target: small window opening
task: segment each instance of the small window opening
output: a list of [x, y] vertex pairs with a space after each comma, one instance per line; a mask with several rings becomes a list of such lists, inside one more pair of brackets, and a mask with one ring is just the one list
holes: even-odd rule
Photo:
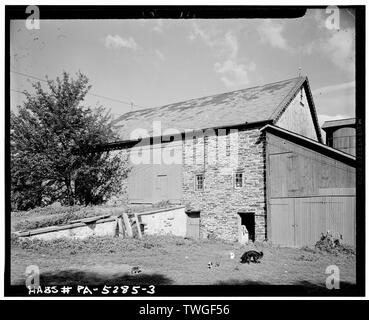
[[226, 156], [230, 156], [231, 150], [230, 138], [230, 134], [228, 133], [226, 136]]
[[235, 178], [234, 183], [235, 188], [242, 188], [243, 186], [243, 172], [236, 172], [235, 175], [234, 180]]
[[195, 177], [195, 189], [196, 191], [200, 191], [204, 189], [204, 175], [202, 174], [197, 174]]

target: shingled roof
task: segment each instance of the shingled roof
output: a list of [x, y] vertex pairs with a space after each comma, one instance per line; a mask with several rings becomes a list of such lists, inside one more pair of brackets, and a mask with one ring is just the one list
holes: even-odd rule
[[[114, 121], [115, 127], [119, 128], [120, 136], [122, 141], [126, 141], [130, 139], [130, 133], [134, 130], [138, 128], [146, 129], [152, 137], [152, 133], [153, 121], [160, 120], [162, 131], [169, 128], [173, 128], [183, 132], [187, 129], [197, 130], [211, 128], [215, 128], [255, 123], [270, 120], [274, 122], [280, 115], [288, 104], [295, 96], [303, 84], [308, 82], [306, 77], [299, 77], [291, 79], [269, 84], [221, 94], [199, 98], [155, 108], [136, 110], [124, 114]], [[316, 117], [315, 108], [313, 117]]]

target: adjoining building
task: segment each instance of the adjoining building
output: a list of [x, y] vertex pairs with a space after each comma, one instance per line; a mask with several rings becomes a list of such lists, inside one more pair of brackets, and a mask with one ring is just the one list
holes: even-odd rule
[[123, 181], [123, 191], [120, 199], [134, 204], [150, 204], [163, 201], [187, 206], [189, 236], [196, 238], [214, 237], [232, 241], [244, 242], [244, 236], [253, 241], [269, 240], [275, 244], [287, 246], [300, 246], [314, 244], [322, 234], [328, 231], [341, 235], [344, 242], [355, 245], [355, 181], [356, 159], [351, 155], [323, 144], [313, 99], [307, 77], [299, 77], [265, 85], [177, 103], [161, 107], [128, 112], [115, 121], [115, 125], [121, 132], [121, 140], [103, 146], [104, 150], [130, 154], [132, 169], [127, 180]]
[[326, 133], [326, 144], [331, 147], [335, 148], [352, 155], [356, 156], [356, 118], [349, 118], [347, 119], [343, 119], [337, 120], [327, 121], [323, 124], [322, 128]]

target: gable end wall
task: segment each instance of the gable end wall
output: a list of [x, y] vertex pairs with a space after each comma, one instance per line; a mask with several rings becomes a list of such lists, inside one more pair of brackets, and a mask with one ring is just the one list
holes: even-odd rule
[[302, 100], [301, 97], [301, 89], [297, 94], [280, 117], [276, 122], [276, 125], [280, 127], [293, 132], [312, 139], [318, 142], [318, 139], [311, 112], [310, 107], [308, 101], [306, 97], [306, 92], [304, 88], [302, 88]]

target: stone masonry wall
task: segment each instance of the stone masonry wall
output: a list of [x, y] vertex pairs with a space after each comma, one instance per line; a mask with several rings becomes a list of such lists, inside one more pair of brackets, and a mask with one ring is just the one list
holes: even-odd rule
[[[203, 137], [198, 139], [197, 144], [191, 139], [184, 140], [183, 157], [183, 203], [188, 209], [201, 210], [200, 219], [201, 237], [207, 237], [211, 235], [229, 241], [238, 241], [239, 229], [239, 219], [238, 211], [250, 212], [255, 214], [255, 237], [259, 242], [266, 238], [266, 203], [265, 180], [265, 139], [257, 128], [230, 133], [229, 137], [230, 141], [236, 141], [238, 136], [238, 151], [236, 152], [235, 144], [231, 143], [231, 154], [238, 154], [238, 162], [232, 162], [233, 157], [226, 154], [226, 135], [219, 135], [211, 134], [205, 140], [205, 149]], [[243, 188], [234, 188], [234, 173], [237, 169], [243, 171]], [[204, 191], [195, 191], [195, 175], [199, 173], [204, 173]], [[209, 163], [209, 157], [216, 152], [215, 163]], [[196, 163], [190, 163], [196, 155]], [[196, 144], [195, 155], [192, 150]]]

